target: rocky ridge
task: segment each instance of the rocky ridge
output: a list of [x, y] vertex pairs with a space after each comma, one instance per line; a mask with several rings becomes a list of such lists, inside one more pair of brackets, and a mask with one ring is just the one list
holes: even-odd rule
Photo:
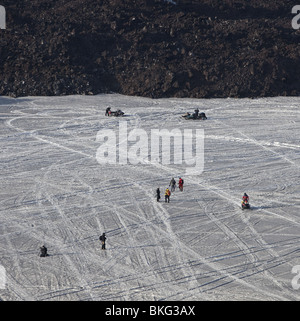
[[300, 81], [299, 48], [300, 32], [291, 27], [293, 1], [266, 1], [226, 0], [221, 2], [217, 0], [187, 1], [182, 0], [176, 5], [160, 0], [51, 0], [25, 0], [19, 1], [3, 0], [1, 4], [5, 7], [7, 17], [6, 30], [0, 30], [0, 95], [18, 96], [85, 94], [95, 94], [111, 92], [157, 98], [162, 97], [190, 97], [201, 98], [224, 97], [254, 97], [296, 95], [300, 94]]

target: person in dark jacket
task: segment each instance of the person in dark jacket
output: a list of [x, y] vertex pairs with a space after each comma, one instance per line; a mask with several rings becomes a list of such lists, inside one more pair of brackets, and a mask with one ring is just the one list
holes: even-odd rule
[[44, 244], [41, 248], [40, 246], [40, 257], [45, 257], [49, 256], [47, 253], [47, 249]]
[[175, 191], [176, 183], [175, 179], [173, 177], [170, 182], [169, 187], [171, 187], [171, 192], [174, 192]]
[[109, 107], [106, 108], [105, 116], [109, 116], [111, 108]]
[[196, 119], [198, 118], [199, 113], [199, 109], [198, 108], [194, 110], [193, 118]]
[[105, 250], [105, 245], [106, 237], [104, 232], [99, 238], [102, 244], [102, 250]]
[[157, 201], [158, 203], [161, 197], [160, 196], [160, 190], [161, 189], [157, 188], [156, 193], [157, 199]]

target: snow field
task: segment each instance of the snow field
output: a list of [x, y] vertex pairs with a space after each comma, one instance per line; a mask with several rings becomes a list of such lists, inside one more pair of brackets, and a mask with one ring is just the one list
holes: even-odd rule
[[[299, 210], [300, 206], [299, 187], [300, 146], [299, 141], [299, 98], [284, 97], [257, 99], [157, 99], [110, 95], [53, 97], [0, 98], [1, 191], [0, 206], [0, 263], [6, 270], [6, 289], [0, 289], [0, 300], [117, 300], [299, 300], [300, 293], [292, 287], [293, 267], [299, 264]], [[202, 174], [185, 176], [186, 164], [166, 165], [145, 162], [135, 165], [110, 164], [103, 166], [97, 162], [96, 153], [100, 145], [96, 140], [97, 134], [103, 128], [118, 130], [119, 118], [103, 116], [107, 106], [124, 111], [129, 130], [140, 128], [149, 132], [153, 129], [203, 129], [205, 139], [204, 170]], [[169, 205], [163, 202], [164, 191], [173, 176], [177, 181], [181, 175], [184, 179], [184, 192], [176, 190], [171, 196]], [[186, 121], [179, 116], [187, 112], [192, 112], [197, 107], [209, 117], [206, 121]], [[245, 191], [250, 197], [251, 210], [240, 210], [240, 200]], [[107, 234], [107, 251], [102, 251], [98, 238], [103, 231]], [[39, 258], [39, 247], [45, 243], [50, 256], [46, 258]], [[158, 186], [161, 190], [161, 202], [156, 202], [155, 191]]]

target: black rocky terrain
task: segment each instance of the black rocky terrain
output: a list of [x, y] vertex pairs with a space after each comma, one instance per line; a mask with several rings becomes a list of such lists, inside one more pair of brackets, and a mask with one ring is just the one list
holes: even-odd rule
[[2, 0], [1, 4], [6, 8], [6, 30], [0, 30], [0, 95], [21, 96], [81, 94], [95, 94], [109, 92], [150, 97], [256, 97], [300, 94], [300, 32], [292, 28], [291, 21], [294, 16], [291, 11], [296, 1], [274, 0], [263, 1], [255, 0], [210, 0], [188, 1], [180, 0], [176, 6], [163, 0]]

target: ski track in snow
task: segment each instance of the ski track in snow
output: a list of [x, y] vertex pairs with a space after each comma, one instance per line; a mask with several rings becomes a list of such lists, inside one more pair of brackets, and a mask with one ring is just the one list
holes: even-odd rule
[[[5, 267], [7, 274], [7, 288], [0, 291], [0, 300], [271, 300], [299, 300], [300, 294], [290, 286], [294, 276], [291, 272], [293, 266], [299, 264], [299, 167], [300, 163], [299, 126], [299, 98], [281, 97], [266, 99], [163, 99], [155, 100], [111, 94], [88, 97], [78, 96], [56, 97], [31, 97], [19, 99], [0, 98], [0, 135], [1, 153], [0, 157], [2, 181], [0, 208], [0, 264]], [[118, 131], [119, 118], [103, 117], [106, 106], [122, 109], [126, 113], [121, 121], [127, 121], [128, 131], [140, 128], [150, 133], [151, 129], [205, 129], [205, 157], [204, 172], [200, 175], [184, 176], [187, 165], [172, 165], [152, 164], [146, 160], [137, 165], [100, 165], [95, 158], [100, 144], [96, 141], [97, 132], [105, 127]], [[181, 176], [185, 179], [184, 192], [174, 191], [168, 204], [164, 202], [164, 191], [173, 176], [177, 180]], [[207, 121], [187, 121], [179, 117], [187, 111], [192, 112], [197, 107], [208, 115]], [[240, 199], [245, 190], [250, 195], [251, 211], [240, 211]], [[102, 252], [99, 236], [104, 230], [107, 234], [107, 250]], [[42, 244], [47, 245], [50, 257], [39, 258], [38, 251]], [[161, 190], [162, 202], [156, 202], [155, 191], [158, 186]], [[118, 146], [124, 145], [123, 137]]]

